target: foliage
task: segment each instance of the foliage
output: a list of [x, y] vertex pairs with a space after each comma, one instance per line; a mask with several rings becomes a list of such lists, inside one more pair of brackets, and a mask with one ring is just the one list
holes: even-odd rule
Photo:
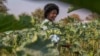
[[32, 12], [32, 16], [38, 19], [39, 22], [43, 21], [44, 17], [44, 15], [43, 17], [44, 13], [43, 10], [39, 8], [40, 9], [36, 9], [36, 11]]
[[72, 5], [68, 8], [68, 12], [66, 13], [69, 13], [73, 11], [81, 8], [81, 7], [73, 5]]
[[[36, 11], [32, 12], [32, 16], [29, 15], [25, 13], [20, 14], [18, 18], [17, 18], [13, 15], [12, 14], [8, 14], [0, 13], [0, 32], [2, 32], [12, 30], [20, 30], [26, 28], [32, 28], [34, 26], [34, 22], [35, 24], [38, 23], [38, 24], [42, 22], [40, 21], [43, 21], [43, 10], [41, 9], [37, 9]], [[33, 21], [36, 20], [38, 21]]]
[[14, 15], [10, 14], [4, 14], [0, 13], [0, 32], [2, 32], [12, 30], [20, 30], [20, 29], [33, 27], [32, 22], [31, 24], [32, 19], [31, 16], [27, 15], [23, 15], [23, 14], [19, 16], [19, 21], [18, 18], [17, 19]]
[[5, 0], [0, 0], [0, 13], [7, 13], [8, 9], [7, 8], [4, 4], [4, 1], [7, 1]]
[[73, 4], [73, 5], [80, 6], [80, 7], [89, 9], [93, 11], [94, 12], [100, 13], [100, 7], [99, 9], [100, 1], [100, 0], [60, 0], [62, 1]]
[[[99, 56], [100, 54], [100, 44], [99, 46], [100, 42], [100, 20], [99, 20], [100, 18], [96, 19], [95, 19], [89, 23], [85, 23], [77, 22], [78, 21], [71, 17], [67, 17], [68, 23], [64, 25], [63, 24], [61, 20], [60, 22], [51, 24], [52, 23], [46, 23], [47, 28], [46, 30], [42, 30], [41, 27], [42, 27], [40, 23], [37, 22], [39, 22], [38, 19], [25, 14], [23, 14], [19, 16], [20, 20], [18, 21], [19, 25], [18, 26], [14, 24], [13, 26], [17, 28], [16, 29], [19, 27], [28, 27], [30, 28], [26, 28], [19, 30], [3, 31], [5, 32], [0, 33], [0, 56], [5, 56], [3, 55], [8, 56], [59, 56], [57, 55], [63, 56], [67, 56], [65, 55], [72, 56]], [[53, 43], [52, 43], [50, 38], [49, 38], [51, 34], [55, 34], [60, 37], [60, 40], [57, 46], [53, 45]], [[9, 19], [13, 19], [15, 17], [11, 15], [0, 15], [2, 18], [0, 20], [0, 24], [3, 17], [5, 20], [5, 17]], [[70, 43], [70, 47], [66, 48], [67, 47], [63, 47], [60, 45], [69, 45]], [[3, 27], [1, 25], [0, 29], [1, 27], [3, 28], [2, 29], [7, 27], [6, 26], [12, 26], [11, 25], [12, 23], [10, 22], [11, 24], [9, 25], [4, 26], [6, 27]], [[12, 22], [17, 22], [13, 20], [12, 20]], [[27, 22], [28, 20], [30, 22]], [[31, 20], [31, 25], [30, 23]], [[25, 22], [24, 20], [25, 18]], [[9, 20], [7, 21], [9, 22]], [[27, 18], [27, 21], [26, 20]], [[19, 26], [20, 25], [22, 26]], [[31, 26], [33, 27], [30, 27]]]

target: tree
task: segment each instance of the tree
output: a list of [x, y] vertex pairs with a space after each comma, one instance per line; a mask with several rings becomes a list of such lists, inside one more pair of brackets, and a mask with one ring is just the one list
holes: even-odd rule
[[36, 9], [33, 13], [32, 11], [32, 16], [36, 18], [38, 18], [36, 19], [40, 22], [44, 19], [44, 15], [43, 10], [39, 8], [40, 9]]
[[0, 0], [0, 13], [7, 13], [7, 9], [8, 10], [6, 6], [4, 5], [4, 1], [7, 1], [5, 0]]

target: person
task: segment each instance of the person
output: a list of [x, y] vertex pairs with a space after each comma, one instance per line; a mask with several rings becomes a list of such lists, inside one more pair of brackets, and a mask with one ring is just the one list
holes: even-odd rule
[[[45, 25], [45, 23], [52, 22], [54, 22], [55, 19], [59, 13], [59, 7], [55, 4], [51, 3], [47, 3], [49, 4], [45, 5], [44, 10], [44, 16], [45, 20], [43, 21], [42, 25]], [[57, 45], [58, 41], [59, 43], [60, 38], [57, 34], [53, 33], [55, 34], [50, 35], [51, 41], [54, 42], [54, 45]], [[71, 45], [69, 44], [65, 45], [60, 45], [63, 47], [70, 48]], [[52, 24], [48, 25], [49, 27], [51, 28], [49, 29], [54, 28], [55, 28], [54, 24], [51, 25]], [[45, 26], [44, 27], [45, 30], [48, 29], [47, 26]], [[50, 26], [52, 26], [53, 25], [53, 27], [51, 27]], [[47, 24], [46, 23], [46, 25], [47, 25]]]
[[50, 28], [54, 28], [51, 26], [54, 26], [54, 24], [53, 24], [55, 20], [55, 19], [59, 13], [59, 8], [56, 4], [52, 3], [49, 3], [45, 5], [44, 8], [44, 20], [43, 20], [41, 25], [42, 27], [41, 28], [45, 30], [47, 29], [47, 26], [51, 27]]
[[59, 13], [59, 7], [55, 4], [51, 3], [47, 3], [49, 4], [45, 5], [44, 10], [44, 18], [50, 20], [48, 21], [52, 21], [53, 22]]
[[[42, 27], [42, 30], [52, 29], [54, 31], [53, 29], [55, 28], [55, 22], [54, 24], [55, 19], [59, 13], [59, 8], [56, 4], [52, 3], [49, 3], [45, 5], [44, 8], [44, 19], [45, 17], [44, 22], [43, 20], [41, 27], [42, 25], [41, 29]], [[55, 44], [54, 45], [58, 44], [56, 43], [59, 42], [60, 39], [53, 31], [52, 34], [50, 36], [51, 41]]]

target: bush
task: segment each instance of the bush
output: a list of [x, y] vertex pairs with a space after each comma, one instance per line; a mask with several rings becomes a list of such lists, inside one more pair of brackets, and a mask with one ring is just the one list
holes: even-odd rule
[[[24, 15], [21, 15], [20, 17], [22, 21], [19, 23], [22, 25], [24, 24], [27, 25], [31, 25], [29, 22], [28, 24], [26, 20], [25, 23], [22, 22], [23, 20], [23, 18], [29, 18], [28, 20], [30, 21], [31, 18], [32, 22], [32, 27], [28, 28], [26, 28], [19, 30], [9, 31], [5, 31], [1, 33], [0, 34], [0, 56], [6, 55], [7, 56], [25, 56], [23, 55], [30, 56], [51, 56], [49, 55], [53, 56], [57, 55], [64, 56], [68, 55], [69, 56], [74, 56], [72, 55], [81, 56], [96, 56], [100, 55], [100, 44], [99, 46], [100, 42], [100, 20], [99, 20], [100, 18], [96, 19], [95, 19], [92, 21], [88, 23], [84, 23], [78, 22], [72, 18], [68, 17], [69, 22], [63, 26], [62, 20], [58, 23], [53, 24], [53, 28], [52, 29], [49, 25], [47, 30], [41, 30], [40, 25], [42, 24], [38, 23], [38, 19], [36, 19], [32, 17]], [[53, 45], [52, 44], [51, 40], [50, 40], [49, 36], [53, 34], [55, 34], [59, 36], [60, 38], [60, 40], [57, 46]], [[10, 16], [10, 19], [15, 17], [11, 16], [13, 15], [6, 16], [4, 15], [0, 16], [3, 18], [7, 17], [8, 19]], [[65, 47], [62, 47], [63, 44]], [[14, 25], [17, 27], [19, 26]], [[66, 47], [67, 45], [69, 47]], [[62, 22], [62, 26], [61, 24]]]

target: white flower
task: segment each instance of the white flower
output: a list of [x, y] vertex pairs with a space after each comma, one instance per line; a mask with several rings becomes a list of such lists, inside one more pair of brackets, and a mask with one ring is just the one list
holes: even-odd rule
[[48, 29], [47, 26], [42, 26], [43, 31], [44, 30], [47, 30]]
[[50, 38], [52, 42], [57, 43], [60, 39], [55, 33], [54, 35], [50, 35]]
[[44, 24], [49, 22], [49, 20], [47, 19], [45, 19], [42, 23], [40, 27], [44, 30], [47, 30], [48, 29], [46, 25]]
[[42, 23], [41, 25], [44, 25], [45, 23], [49, 22], [48, 18], [47, 20], [46, 18]]
[[52, 25], [52, 22], [49, 22], [49, 25]]
[[9, 34], [13, 32], [11, 31], [6, 31], [5, 34]]
[[86, 28], [85, 24], [83, 27], [84, 28]]

